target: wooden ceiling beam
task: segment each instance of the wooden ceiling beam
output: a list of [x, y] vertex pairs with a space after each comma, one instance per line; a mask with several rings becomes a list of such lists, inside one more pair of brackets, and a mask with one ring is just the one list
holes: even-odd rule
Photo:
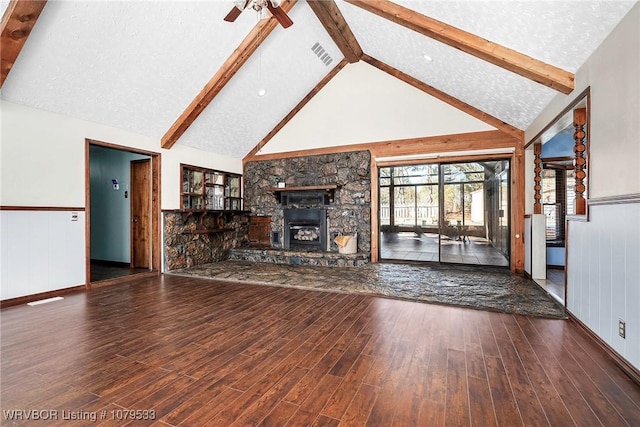
[[[279, 24], [277, 20], [273, 17], [267, 20], [260, 20], [247, 36], [189, 105], [174, 123], [161, 139], [161, 148], [170, 149], [231, 79], [235, 75], [262, 43]], [[298, 0], [285, 0], [280, 6], [285, 13], [289, 13]]]
[[344, 59], [333, 68], [292, 110], [248, 153], [243, 159], [243, 164], [253, 159], [262, 148], [309, 102], [334, 76], [348, 64], [348, 60]]
[[0, 36], [0, 58], [1, 62], [0, 77], [0, 88], [2, 87], [8, 75], [46, 4], [46, 0], [12, 0], [5, 11], [0, 26], [1, 31]]
[[363, 54], [362, 49], [339, 9], [333, 0], [308, 0], [308, 4], [311, 8], [327, 32], [341, 51], [346, 59], [350, 63], [355, 63], [359, 61]]
[[[446, 159], [460, 159], [477, 155], [469, 153], [485, 150], [505, 149], [503, 154], [482, 154], [483, 158], [504, 157], [512, 147], [515, 152], [522, 146], [519, 140], [501, 131], [494, 130], [475, 132], [404, 139], [352, 144], [346, 145], [262, 154], [257, 155], [245, 161], [259, 161], [317, 155], [369, 150], [373, 157], [394, 157], [416, 155], [452, 153], [460, 152], [464, 154], [447, 156]], [[401, 161], [395, 159], [392, 163], [396, 164]], [[416, 164], [416, 158], [411, 163]]]
[[362, 60], [377, 68], [446, 103], [457, 109], [462, 111], [516, 138], [521, 141], [524, 141], [524, 132], [517, 128], [456, 98], [441, 91], [387, 64], [368, 55], [363, 55]]
[[419, 33], [510, 71], [565, 94], [570, 93], [574, 88], [574, 74], [526, 55], [480, 37], [386, 0], [344, 0], [347, 2]]

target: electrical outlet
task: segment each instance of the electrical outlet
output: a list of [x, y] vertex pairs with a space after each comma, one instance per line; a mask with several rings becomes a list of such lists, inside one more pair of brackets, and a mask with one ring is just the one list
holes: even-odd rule
[[619, 323], [619, 336], [624, 339], [625, 339], [626, 331], [626, 323], [622, 320], [620, 318]]

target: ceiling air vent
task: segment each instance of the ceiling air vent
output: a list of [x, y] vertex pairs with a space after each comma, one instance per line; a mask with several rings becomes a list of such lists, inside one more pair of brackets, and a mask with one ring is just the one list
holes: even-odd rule
[[332, 58], [318, 42], [316, 42], [312, 47], [311, 49], [318, 57], [324, 64], [328, 66], [333, 60]]

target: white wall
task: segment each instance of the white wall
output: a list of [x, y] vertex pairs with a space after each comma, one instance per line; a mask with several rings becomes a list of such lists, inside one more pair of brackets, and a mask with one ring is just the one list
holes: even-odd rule
[[273, 153], [351, 144], [492, 130], [495, 128], [360, 60], [360, 62], [346, 66], [260, 150], [259, 154]]
[[[0, 206], [52, 206], [85, 207], [85, 138], [101, 141], [132, 148], [154, 152], [161, 154], [162, 209], [179, 209], [180, 174], [179, 167], [180, 162], [238, 173], [242, 172], [242, 160], [217, 155], [177, 144], [170, 150], [161, 149], [159, 140], [122, 130], [0, 100], [2, 148], [0, 152], [1, 180]], [[30, 173], [25, 173], [25, 167], [30, 168]]]
[[[589, 206], [589, 222], [572, 221], [569, 226], [567, 269], [567, 306], [571, 312], [638, 369], [640, 369], [640, 232], [640, 203]], [[559, 95], [526, 132], [527, 141], [531, 139], [580, 94], [587, 87], [591, 88], [591, 100], [589, 139], [589, 199], [610, 196], [630, 196], [640, 193], [640, 180], [636, 174], [640, 158], [640, 141], [637, 136], [640, 119], [640, 3], [637, 3], [619, 25], [576, 74], [576, 88], [569, 96]], [[617, 336], [618, 318], [626, 320], [627, 338], [623, 340]], [[526, 186], [533, 188], [532, 174]]]
[[[158, 140], [118, 129], [0, 100], [1, 147], [0, 154], [0, 206], [85, 208], [85, 138], [96, 140], [161, 154], [161, 209], [179, 209], [180, 174], [179, 167], [180, 162], [239, 173], [243, 170], [241, 159], [234, 159], [178, 145], [169, 150], [162, 150]], [[80, 211], [80, 220], [74, 224], [69, 238], [60, 235], [58, 231], [67, 229], [68, 211], [43, 211], [3, 210], [0, 261], [1, 259], [0, 287], [3, 299], [60, 289], [84, 283], [85, 253], [84, 214]], [[49, 266], [65, 265], [71, 273], [62, 276], [50, 273]], [[25, 230], [24, 238], [13, 234], [15, 230]], [[83, 275], [81, 282], [77, 277], [76, 269], [82, 269]], [[81, 228], [82, 240], [74, 237]], [[55, 250], [47, 251], [52, 244]]]

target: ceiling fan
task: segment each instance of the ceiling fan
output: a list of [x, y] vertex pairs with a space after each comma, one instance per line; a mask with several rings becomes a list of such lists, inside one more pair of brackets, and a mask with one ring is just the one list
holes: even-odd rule
[[284, 10], [280, 8], [280, 0], [234, 0], [234, 7], [223, 20], [230, 22], [234, 22], [244, 9], [250, 8], [258, 12], [261, 17], [268, 17], [268, 12], [285, 28], [289, 27], [294, 23], [289, 17]]

